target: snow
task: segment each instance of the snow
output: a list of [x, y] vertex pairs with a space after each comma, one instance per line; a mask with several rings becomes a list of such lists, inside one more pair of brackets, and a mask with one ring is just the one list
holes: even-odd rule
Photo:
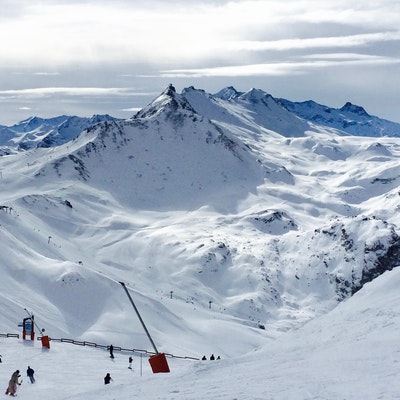
[[373, 137], [390, 136], [399, 136], [400, 130], [399, 124], [391, 121], [384, 120], [378, 117], [374, 116], [368, 114], [363, 107], [347, 102], [344, 106], [339, 109], [332, 108], [327, 106], [318, 104], [311, 100], [303, 102], [293, 102], [283, 99], [278, 100], [289, 110], [301, 117], [318, 124], [328, 126], [346, 132], [351, 135], [360, 136], [369, 136]]
[[[42, 349], [40, 342], [0, 337], [1, 373], [4, 389], [14, 369], [23, 371], [18, 397], [64, 399], [300, 399], [399, 399], [396, 369], [400, 358], [397, 338], [399, 326], [399, 207], [400, 147], [396, 137], [356, 137], [291, 115], [262, 90], [215, 97], [189, 87], [180, 96], [170, 87], [132, 120], [100, 122], [64, 144], [18, 151], [0, 157], [0, 271], [0, 333], [21, 333], [18, 324], [30, 309], [39, 327], [53, 339], [64, 338], [150, 351], [152, 347], [120, 283], [126, 284], [160, 352], [190, 359], [169, 358], [170, 374], [152, 374], [145, 352], [134, 352], [134, 372], [128, 369], [129, 352], [116, 352], [112, 361], [105, 349], [51, 341], [51, 349]], [[37, 383], [31, 386], [24, 374], [29, 364], [36, 372]], [[105, 387], [102, 378], [109, 371], [115, 382]], [[213, 353], [222, 360], [200, 361], [200, 357]]]
[[[397, 399], [400, 388], [397, 373], [400, 357], [400, 345], [398, 341], [398, 330], [400, 326], [400, 269], [387, 272], [366, 286], [362, 290], [330, 312], [312, 321], [300, 328], [282, 335], [278, 339], [264, 338], [262, 345], [246, 355], [233, 354], [220, 360], [209, 361], [167, 358], [171, 373], [152, 374], [147, 355], [134, 354], [133, 371], [128, 369], [128, 358], [130, 353], [116, 351], [114, 360], [109, 359], [107, 350], [64, 343], [51, 342], [50, 349], [42, 348], [39, 341], [24, 341], [13, 338], [0, 338], [2, 361], [0, 366], [4, 389], [7, 384], [9, 375], [18, 368], [22, 373], [23, 384], [18, 388], [18, 397], [35, 400], [50, 397], [55, 400], [70, 399], [202, 399], [307, 399]], [[30, 384], [24, 373], [29, 364], [35, 371], [36, 384]], [[103, 378], [109, 371], [114, 381], [108, 386], [103, 385]], [[190, 334], [190, 331], [181, 330], [175, 340]], [[235, 330], [228, 335], [237, 335]], [[181, 317], [190, 317], [190, 313]]]

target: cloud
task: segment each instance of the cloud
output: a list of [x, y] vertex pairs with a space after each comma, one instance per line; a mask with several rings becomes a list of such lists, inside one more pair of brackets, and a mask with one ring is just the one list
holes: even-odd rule
[[160, 73], [160, 77], [177, 78], [190, 77], [194, 78], [205, 77], [219, 77], [223, 76], [228, 77], [261, 76], [280, 76], [297, 74], [304, 74], [316, 69], [336, 67], [352, 67], [357, 66], [359, 67], [368, 65], [383, 66], [387, 65], [400, 64], [400, 59], [385, 57], [344, 53], [338, 54], [315, 54], [302, 57], [312, 61], [276, 62], [244, 65], [228, 66], [209, 68], [180, 69], [164, 71]]
[[311, 59], [342, 60], [355, 61], [360, 62], [380, 64], [383, 63], [391, 64], [396, 63], [400, 63], [399, 59], [392, 58], [366, 54], [352, 53], [323, 53], [319, 54], [310, 54], [302, 56], [302, 58], [307, 59]]
[[44, 72], [34, 72], [33, 75], [42, 76], [57, 76], [62, 75], [58, 72], [48, 72], [42, 71]]
[[127, 108], [121, 109], [121, 111], [126, 112], [137, 112], [141, 110], [143, 108], [139, 107], [133, 107], [131, 108]]
[[[0, 41], [0, 61], [1, 65], [30, 66], [59, 66], [77, 64], [115, 63], [123, 61], [134, 62], [159, 62], [170, 60], [180, 54], [184, 58], [193, 57], [196, 53], [200, 57], [209, 52], [207, 46], [220, 28], [207, 26], [208, 11], [199, 6], [174, 8], [159, 5], [155, 10], [127, 2], [108, 4], [103, 2], [95, 3], [69, 4], [65, 3], [55, 4], [44, 4], [40, 2], [26, 7], [17, 17], [3, 20], [0, 26], [0, 36], [8, 39]], [[210, 6], [204, 7], [209, 10]]]
[[357, 47], [378, 42], [396, 41], [400, 41], [400, 32], [389, 32], [362, 34], [343, 36], [323, 37], [305, 38], [285, 39], [270, 41], [242, 41], [231, 43], [228, 48], [236, 51], [241, 50], [256, 51], [275, 50], [280, 51], [285, 50], [323, 48], [352, 47]]
[[96, 96], [94, 97], [103, 96], [145, 96], [154, 95], [154, 93], [138, 92], [133, 89], [127, 88], [110, 88], [88, 87], [46, 87], [42, 88], [19, 89], [5, 90], [0, 90], [0, 98], [8, 97], [19, 98], [33, 98], [48, 97], [56, 95], [75, 96]]
[[[167, 2], [158, 1], [144, 2], [121, 0], [113, 2], [99, 1], [47, 1], [38, 2], [18, 1], [15, 6], [8, 2], [13, 11], [3, 16], [0, 26], [0, 36], [8, 39], [0, 41], [0, 65], [51, 67], [74, 65], [87, 65], [129, 63], [144, 63], [160, 65], [203, 62], [217, 59], [226, 61], [239, 56], [235, 52], [246, 51], [283, 50], [321, 47], [360, 46], [373, 42], [399, 40], [399, 6], [391, 0], [371, 2], [353, 0], [349, 6], [348, 1], [340, 0], [333, 2], [294, 0], [264, 1], [260, 0], [188, 2], [179, 1]], [[328, 35], [320, 36], [319, 31], [330, 24], [332, 32]], [[358, 31], [352, 35], [343, 35], [341, 31], [345, 28]]]

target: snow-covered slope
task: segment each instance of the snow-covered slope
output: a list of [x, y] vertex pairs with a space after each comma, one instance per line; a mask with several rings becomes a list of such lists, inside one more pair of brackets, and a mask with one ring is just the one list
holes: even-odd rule
[[261, 90], [253, 89], [245, 93], [240, 93], [230, 90], [221, 91], [217, 95], [212, 96], [200, 90], [190, 87], [183, 90], [183, 95], [195, 109], [198, 113], [222, 125], [234, 126], [245, 131], [257, 134], [268, 134], [273, 137], [276, 131], [281, 135], [293, 137], [300, 136], [304, 136], [305, 131], [310, 128], [308, 122], [290, 112], [275, 99], [270, 95]]
[[[386, 273], [367, 285], [351, 298], [330, 312], [312, 321], [301, 328], [288, 333], [275, 340], [265, 338], [263, 345], [245, 356], [240, 356], [238, 351], [217, 361], [200, 361], [167, 358], [171, 372], [166, 374], [152, 374], [146, 355], [133, 353], [133, 370], [128, 369], [128, 358], [132, 353], [116, 351], [114, 360], [110, 360], [106, 349], [78, 346], [67, 343], [51, 342], [50, 350], [42, 350], [39, 342], [25, 342], [12, 338], [0, 338], [2, 361], [0, 365], [3, 387], [7, 386], [9, 376], [17, 369], [21, 370], [22, 385], [18, 387], [17, 396], [37, 400], [50, 396], [55, 400], [77, 399], [100, 400], [116, 399], [193, 400], [213, 399], [218, 400], [235, 399], [252, 400], [257, 399], [292, 400], [326, 399], [373, 400], [380, 399], [396, 399], [400, 390], [400, 385], [397, 377], [400, 349], [398, 334], [400, 326], [400, 294], [398, 288], [400, 284], [400, 269]], [[35, 371], [36, 384], [30, 384], [24, 373], [29, 364]], [[174, 336], [177, 342], [193, 334], [182, 327]], [[109, 372], [114, 381], [106, 387], [103, 383], [103, 378]], [[237, 331], [225, 331], [227, 339], [236, 336]], [[249, 339], [251, 335], [240, 332], [242, 342]], [[191, 311], [182, 315], [184, 319], [191, 318]]]
[[362, 293], [365, 284], [399, 265], [399, 209], [400, 149], [397, 137], [355, 137], [328, 126], [314, 124], [291, 113], [271, 96], [256, 90], [240, 94], [230, 89], [213, 96], [193, 88], [187, 88], [180, 94], [171, 86], [130, 120], [104, 121], [89, 127], [72, 140], [57, 146], [33, 148], [0, 157], [0, 266], [3, 278], [0, 282], [0, 328], [14, 332], [27, 307], [34, 312], [40, 325], [53, 337], [66, 337], [139, 348], [149, 348], [149, 344], [119, 283], [123, 280], [131, 291], [160, 349], [175, 354], [196, 357], [213, 352], [227, 358], [248, 354], [309, 321], [332, 310], [355, 293]]
[[118, 120], [108, 115], [95, 115], [90, 118], [63, 115], [57, 117], [46, 119], [36, 117], [32, 117], [26, 120], [20, 122], [10, 127], [0, 126], [0, 148], [2, 153], [15, 151], [16, 149], [25, 150], [36, 147], [51, 147], [60, 145], [69, 141], [77, 137], [85, 129], [103, 121], [113, 121]]

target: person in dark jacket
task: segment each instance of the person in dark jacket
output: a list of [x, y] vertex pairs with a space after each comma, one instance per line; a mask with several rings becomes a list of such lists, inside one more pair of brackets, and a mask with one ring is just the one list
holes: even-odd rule
[[105, 377], [104, 378], [104, 384], [109, 384], [112, 380], [113, 382], [113, 380], [110, 375], [110, 373], [107, 373]]
[[113, 349], [114, 349], [112, 343], [109, 347], [110, 358], [114, 359], [112, 358], [114, 358]]
[[29, 366], [28, 365], [27, 372], [27, 376], [29, 377], [30, 381], [32, 384], [35, 383], [34, 372], [34, 370]]
[[128, 362], [129, 360], [129, 364], [128, 368], [131, 369], [132, 369], [132, 365], [133, 359], [130, 355]]

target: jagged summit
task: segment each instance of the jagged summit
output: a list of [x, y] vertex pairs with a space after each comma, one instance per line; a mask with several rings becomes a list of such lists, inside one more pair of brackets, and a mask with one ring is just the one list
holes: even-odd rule
[[174, 113], [178, 113], [178, 110], [187, 112], [192, 113], [196, 113], [194, 109], [190, 105], [187, 101], [184, 96], [177, 94], [175, 87], [170, 83], [165, 90], [152, 102], [137, 113], [133, 118], [141, 118], [143, 119], [150, 118], [163, 112], [170, 116]]
[[339, 109], [344, 112], [349, 112], [362, 116], [369, 116], [369, 115], [362, 106], [355, 105], [350, 102], [346, 102], [344, 106]]
[[314, 101], [310, 100], [302, 102], [294, 102], [284, 99], [279, 99], [279, 102], [285, 106], [288, 110], [302, 118], [313, 123], [332, 128], [346, 133], [351, 135], [376, 137], [387, 136], [400, 136], [400, 124], [390, 121], [385, 120], [367, 113], [363, 107], [348, 102], [342, 107], [338, 109], [319, 104]]
[[271, 95], [260, 89], [253, 88], [248, 91], [244, 93], [243, 93], [238, 97], [242, 100], [247, 100], [255, 102], [260, 101], [260, 100], [268, 97], [272, 97]]
[[186, 95], [194, 92], [197, 93], [201, 94], [203, 96], [211, 98], [213, 97], [212, 95], [207, 93], [206, 91], [202, 89], [198, 89], [193, 86], [189, 86], [189, 87], [183, 89], [182, 91], [182, 95], [186, 97]]
[[94, 115], [90, 118], [64, 115], [50, 118], [32, 117], [26, 119], [10, 127], [0, 127], [0, 146], [5, 146], [19, 150], [25, 151], [33, 148], [58, 146], [67, 142], [77, 137], [82, 131], [99, 123], [106, 121], [115, 121], [119, 119], [107, 115]]
[[[136, 207], [141, 207], [145, 204], [156, 209], [163, 207], [179, 207], [190, 209], [206, 204], [211, 204], [216, 207], [233, 207], [224, 194], [234, 192], [240, 198], [256, 188], [262, 181], [266, 169], [240, 140], [229, 129], [208, 116], [206, 110], [214, 110], [218, 105], [212, 97], [204, 92], [189, 87], [180, 95], [173, 86], [169, 85], [156, 99], [131, 119], [112, 124], [105, 122], [97, 125], [83, 133], [74, 141], [74, 149], [68, 156], [62, 155], [57, 160], [54, 155], [51, 161], [38, 171], [37, 175], [44, 178], [50, 174], [88, 182], [97, 187], [112, 188], [113, 195], [123, 203]], [[99, 170], [98, 165], [104, 164], [105, 160], [112, 160], [113, 169]], [[290, 179], [290, 175], [285, 171], [277, 174], [275, 178]], [[270, 163], [268, 170], [282, 170], [281, 166]], [[128, 175], [130, 185], [125, 184]], [[179, 195], [175, 188], [179, 186]], [[199, 104], [205, 105], [203, 110]]]
[[169, 84], [165, 90], [164, 90], [162, 94], [164, 94], [168, 96], [173, 96], [176, 92], [176, 91], [175, 87], [171, 84]]
[[219, 98], [225, 100], [229, 100], [234, 99], [238, 97], [244, 93], [242, 92], [238, 92], [233, 86], [229, 86], [225, 88], [214, 94], [214, 97]]
[[18, 123], [13, 125], [12, 128], [18, 132], [26, 132], [45, 126], [57, 125], [62, 123], [72, 117], [65, 115], [49, 118], [43, 118], [36, 116], [32, 116], [23, 120]]

